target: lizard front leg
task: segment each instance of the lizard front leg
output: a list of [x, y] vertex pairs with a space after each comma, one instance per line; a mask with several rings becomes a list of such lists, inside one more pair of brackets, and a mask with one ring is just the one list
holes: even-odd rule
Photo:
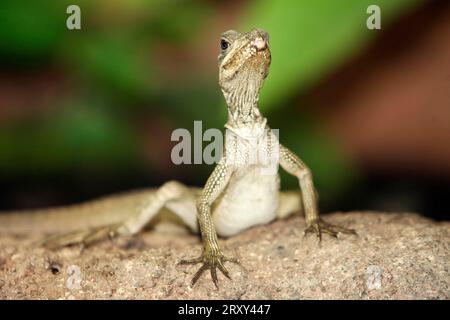
[[224, 264], [225, 261], [239, 263], [236, 258], [225, 256], [219, 246], [216, 229], [212, 219], [211, 206], [226, 187], [233, 172], [233, 168], [226, 163], [226, 159], [222, 158], [207, 181], [205, 186], [197, 202], [198, 220], [200, 227], [203, 244], [203, 250], [201, 256], [193, 259], [185, 260], [180, 261], [180, 264], [191, 264], [202, 263], [202, 265], [195, 274], [192, 280], [192, 286], [196, 283], [204, 271], [209, 269], [211, 274], [212, 279], [216, 287], [218, 287], [217, 268], [227, 277], [230, 278], [229, 273]]
[[317, 205], [316, 192], [313, 183], [311, 171], [292, 151], [280, 144], [280, 163], [283, 169], [298, 178], [303, 202], [303, 206], [305, 214], [306, 225], [305, 234], [312, 232], [316, 233], [320, 241], [323, 232], [335, 237], [340, 233], [356, 234], [355, 230], [342, 227], [330, 224], [324, 221], [320, 218]]

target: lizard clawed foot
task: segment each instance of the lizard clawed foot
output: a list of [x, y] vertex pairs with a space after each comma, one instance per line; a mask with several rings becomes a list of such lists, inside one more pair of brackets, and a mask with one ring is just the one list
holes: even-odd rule
[[44, 240], [42, 244], [45, 247], [52, 250], [72, 245], [81, 244], [83, 249], [96, 242], [107, 239], [111, 239], [121, 234], [121, 225], [113, 225], [111, 226], [105, 226], [87, 230], [80, 230], [64, 234], [59, 234], [51, 236]]
[[185, 260], [181, 260], [178, 264], [191, 264], [204, 263], [197, 271], [192, 279], [192, 285], [194, 285], [203, 273], [205, 271], [209, 269], [210, 271], [212, 280], [217, 288], [219, 288], [218, 284], [217, 269], [219, 269], [227, 278], [231, 280], [229, 272], [225, 266], [224, 267], [224, 262], [232, 262], [241, 265], [237, 258], [225, 256], [221, 251], [216, 252], [207, 250], [205, 250], [200, 257], [192, 259]]
[[339, 233], [350, 234], [352, 234], [357, 235], [356, 231], [352, 229], [345, 228], [337, 225], [330, 224], [319, 218], [319, 219], [314, 220], [308, 224], [304, 232], [304, 236], [305, 236], [309, 233], [315, 233], [319, 239], [319, 243], [322, 239], [322, 232], [330, 235], [333, 237], [337, 238]]

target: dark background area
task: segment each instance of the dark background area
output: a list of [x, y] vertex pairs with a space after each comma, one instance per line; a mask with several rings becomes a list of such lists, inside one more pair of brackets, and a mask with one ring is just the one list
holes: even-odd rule
[[[213, 167], [205, 165], [174, 165], [170, 158], [172, 131], [177, 128], [192, 129], [194, 120], [203, 120], [203, 128], [222, 128], [226, 120], [226, 109], [217, 81], [217, 61], [220, 33], [228, 29], [247, 30], [256, 26], [269, 31], [273, 59], [269, 76], [262, 91], [260, 108], [273, 128], [280, 128], [280, 140], [292, 149], [311, 167], [320, 196], [321, 211], [373, 210], [417, 212], [437, 220], [450, 219], [450, 94], [450, 3], [446, 1], [393, 0], [375, 1], [346, 0], [296, 1], [127, 1], [123, 0], [59, 1], [44, 0], [36, 2], [4, 0], [0, 8], [0, 210], [10, 210], [69, 204], [120, 191], [156, 186], [171, 178], [193, 185], [202, 186]], [[382, 30], [366, 29], [367, 8], [372, 3], [381, 7]], [[78, 4], [81, 9], [81, 30], [68, 30], [66, 9], [69, 4]], [[297, 185], [296, 179], [282, 173], [282, 186], [291, 188]]]

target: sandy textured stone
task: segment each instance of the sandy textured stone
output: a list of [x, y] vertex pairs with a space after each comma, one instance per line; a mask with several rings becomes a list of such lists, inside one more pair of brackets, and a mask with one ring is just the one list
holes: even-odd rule
[[227, 264], [234, 280], [230, 281], [220, 274], [220, 289], [215, 289], [209, 274], [205, 274], [193, 288], [188, 283], [199, 266], [181, 266], [176, 263], [181, 259], [196, 256], [201, 252], [199, 238], [182, 231], [161, 228], [153, 232], [146, 232], [138, 236], [103, 242], [81, 252], [78, 247], [67, 248], [57, 251], [49, 251], [36, 245], [37, 238], [23, 238], [0, 236], [0, 299], [239, 299], [450, 299], [450, 223], [437, 223], [414, 214], [402, 214], [362, 212], [326, 214], [327, 221], [341, 224], [357, 229], [359, 237], [345, 235], [337, 239], [325, 236], [320, 246], [314, 236], [303, 237], [304, 220], [298, 217], [251, 229], [240, 235], [221, 242], [224, 251], [240, 258], [245, 269], [232, 264]]

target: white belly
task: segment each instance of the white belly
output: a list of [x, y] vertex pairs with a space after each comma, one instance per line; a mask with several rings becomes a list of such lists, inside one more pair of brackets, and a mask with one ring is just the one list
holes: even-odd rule
[[262, 170], [258, 165], [253, 167], [248, 167], [240, 171], [239, 170], [233, 175], [223, 196], [214, 208], [213, 217], [218, 235], [226, 237], [234, 235], [245, 229], [258, 224], [265, 224], [273, 220], [276, 216], [276, 212], [278, 205], [279, 177], [277, 173], [268, 174]]

